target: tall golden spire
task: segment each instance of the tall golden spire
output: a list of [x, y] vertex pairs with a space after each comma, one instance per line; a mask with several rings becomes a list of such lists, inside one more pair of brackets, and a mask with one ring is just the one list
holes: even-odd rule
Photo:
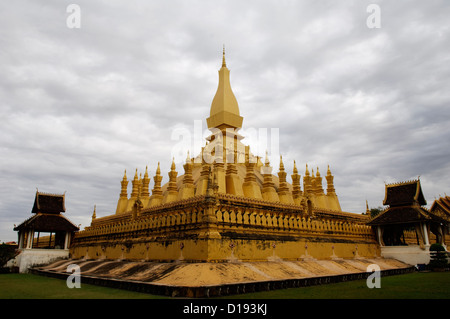
[[177, 187], [176, 180], [177, 174], [178, 174], [175, 169], [176, 169], [174, 158], [173, 158], [170, 172], [168, 173], [169, 177], [169, 181], [168, 188], [166, 188], [170, 191], [177, 191]]
[[292, 184], [293, 188], [292, 193], [295, 204], [299, 205], [300, 203], [300, 197], [302, 194], [301, 188], [300, 185], [300, 180], [301, 176], [298, 173], [298, 168], [297, 170], [295, 159], [294, 161], [293, 173], [291, 176], [292, 180]]
[[123, 178], [121, 182], [121, 190], [120, 197], [123, 198], [127, 198], [127, 188], [128, 182], [126, 174], [126, 170], [125, 170]]
[[123, 178], [121, 182], [121, 190], [120, 195], [117, 206], [116, 210], [116, 214], [124, 213], [126, 211], [128, 203], [127, 187], [129, 182], [127, 179], [126, 172], [126, 170], [125, 170]]
[[285, 171], [284, 165], [281, 154], [280, 156], [279, 170], [278, 174], [279, 178], [279, 191], [287, 191], [289, 190], [287, 185], [286, 178], [287, 174]]
[[334, 178], [334, 177], [331, 173], [331, 171], [329, 165], [328, 166], [326, 178], [327, 184], [327, 194], [335, 194], [335, 190], [333, 182]]
[[316, 174], [316, 179], [315, 177], [316, 184], [316, 188], [315, 193], [319, 195], [324, 194], [322, 183], [322, 179], [321, 175], [319, 171], [319, 167], [317, 167]]
[[183, 179], [182, 185], [178, 195], [178, 199], [181, 200], [189, 198], [194, 196], [195, 194], [195, 188], [194, 181], [192, 175], [193, 163], [193, 159], [190, 158], [189, 152], [188, 150], [186, 161], [184, 165], [183, 165], [185, 173]]
[[94, 205], [94, 209], [92, 217], [92, 220], [96, 219], [96, 205]]
[[279, 185], [278, 192], [279, 198], [282, 203], [294, 204], [294, 202], [292, 194], [289, 189], [286, 179], [287, 174], [285, 171], [284, 165], [281, 154], [280, 156], [280, 160], [278, 176], [279, 178]]
[[305, 173], [303, 179], [304, 191], [305, 195], [311, 192], [312, 185], [311, 184], [311, 178], [310, 173], [308, 168], [308, 164], [306, 164], [306, 168]]
[[177, 174], [174, 158], [173, 158], [170, 172], [168, 173], [169, 177], [169, 181], [167, 189], [164, 195], [163, 202], [164, 203], [166, 203], [174, 201], [178, 199], [177, 177], [178, 173]]
[[265, 163], [263, 167], [261, 167], [261, 174], [262, 172], [264, 178], [262, 187], [262, 191], [261, 191], [263, 199], [266, 200], [270, 201], [277, 202], [279, 201], [279, 197], [277, 191], [276, 191], [272, 176], [272, 167], [270, 166], [270, 162], [268, 156], [268, 152], [266, 151]]
[[162, 202], [163, 198], [163, 194], [162, 190], [161, 185], [162, 178], [160, 168], [160, 162], [158, 162], [157, 168], [153, 179], [154, 183], [154, 186], [152, 190], [152, 194], [149, 199], [148, 205], [146, 206], [150, 207], [159, 205]]
[[226, 67], [225, 52], [225, 45], [223, 45], [223, 56], [222, 63], [222, 67]]
[[226, 67], [225, 52], [225, 46], [223, 49], [222, 66], [219, 72], [219, 82], [217, 90], [211, 105], [210, 116], [207, 120], [208, 128], [217, 128], [221, 129], [230, 128], [241, 128], [243, 119], [240, 115], [239, 108], [236, 98], [231, 88], [229, 75], [231, 71]]
[[150, 179], [148, 175], [148, 168], [146, 165], [145, 174], [144, 172], [144, 177], [142, 180], [142, 192], [141, 194], [143, 198], [147, 198], [150, 196], [149, 189], [149, 185]]
[[152, 191], [152, 195], [162, 195], [161, 183], [162, 179], [160, 168], [160, 162], [158, 162], [158, 163], [155, 175], [153, 181], [154, 179], [154, 187]]
[[131, 197], [137, 197], [139, 190], [139, 184], [138, 169], [136, 168], [134, 179], [132, 181], [132, 190]]

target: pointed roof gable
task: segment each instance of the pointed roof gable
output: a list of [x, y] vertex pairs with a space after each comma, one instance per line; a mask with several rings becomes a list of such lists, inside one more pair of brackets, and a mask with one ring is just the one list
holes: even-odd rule
[[422, 191], [419, 178], [418, 180], [416, 180], [398, 183], [390, 184], [385, 185], [385, 197], [382, 205], [396, 206], [407, 205], [411, 205], [415, 203], [420, 204], [418, 205], [423, 206], [427, 204]]
[[61, 212], [65, 212], [65, 194], [60, 195], [58, 194], [52, 194], [36, 191], [35, 199], [34, 204], [32, 209], [32, 213], [60, 214]]
[[420, 184], [420, 179], [416, 180], [385, 185], [385, 198], [382, 205], [390, 205], [387, 209], [368, 222], [367, 224], [373, 226], [377, 225], [398, 224], [408, 224], [427, 221], [439, 221], [443, 220], [423, 207], [426, 203]]
[[35, 199], [32, 210], [33, 215], [19, 225], [14, 228], [15, 231], [21, 231], [27, 229], [32, 229], [36, 231], [48, 232], [65, 231], [73, 232], [80, 229], [60, 213], [65, 212], [65, 194], [60, 195], [58, 194], [52, 194], [36, 191]]
[[435, 215], [439, 217], [447, 222], [450, 222], [450, 197], [446, 195], [444, 196], [446, 197], [439, 197], [441, 198], [435, 200], [432, 205], [430, 209], [430, 212]]

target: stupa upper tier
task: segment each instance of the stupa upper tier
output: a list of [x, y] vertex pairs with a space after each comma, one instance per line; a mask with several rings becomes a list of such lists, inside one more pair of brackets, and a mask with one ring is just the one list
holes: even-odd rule
[[240, 141], [244, 138], [236, 132], [242, 127], [243, 119], [240, 115], [237, 101], [232, 91], [229, 79], [229, 70], [226, 66], [224, 50], [221, 69], [219, 71], [219, 85], [211, 105], [210, 116], [207, 120], [208, 128], [214, 133], [207, 138], [207, 143], [196, 157], [190, 157], [189, 152], [184, 166], [184, 174], [178, 174], [174, 161], [172, 161], [168, 182], [161, 186], [162, 177], [159, 165], [153, 178], [154, 186], [150, 194], [149, 185], [150, 179], [146, 168], [144, 178], [139, 178], [137, 170], [132, 181], [132, 191], [129, 198], [127, 192], [128, 181], [125, 173], [121, 185], [121, 191], [117, 207], [116, 214], [130, 213], [134, 210], [150, 208], [169, 203], [188, 199], [197, 196], [206, 195], [210, 177], [214, 184], [214, 191], [219, 194], [225, 194], [268, 202], [295, 205], [306, 211], [317, 209], [333, 211], [342, 211], [335, 191], [333, 181], [334, 177], [328, 167], [326, 178], [327, 186], [325, 194], [319, 169], [310, 172], [307, 165], [303, 180], [303, 192], [300, 184], [302, 179], [294, 161], [294, 170], [291, 176], [292, 183], [287, 182], [288, 174], [285, 170], [281, 155], [278, 173], [274, 174], [267, 156], [263, 164], [259, 156], [253, 155], [250, 150], [250, 146], [245, 145]]
[[208, 128], [216, 128], [220, 129], [233, 128], [241, 128], [242, 126], [243, 119], [240, 115], [238, 103], [230, 85], [230, 70], [227, 68], [225, 58], [225, 48], [223, 51], [222, 67], [219, 71], [219, 82], [217, 90], [211, 105], [210, 116], [207, 120]]

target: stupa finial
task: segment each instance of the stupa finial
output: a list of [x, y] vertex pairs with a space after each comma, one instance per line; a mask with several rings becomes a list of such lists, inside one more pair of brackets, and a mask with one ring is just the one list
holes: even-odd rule
[[156, 171], [156, 175], [160, 175], [161, 174], [160, 167], [160, 163], [159, 161], [157, 167]]
[[225, 52], [225, 44], [223, 44], [223, 56], [222, 63], [222, 67], [226, 67]]

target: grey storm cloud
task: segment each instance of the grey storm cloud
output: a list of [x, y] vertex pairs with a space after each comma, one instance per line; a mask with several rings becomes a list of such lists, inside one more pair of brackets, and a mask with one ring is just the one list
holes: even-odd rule
[[[231, 71], [231, 84], [244, 117], [243, 132], [253, 128], [279, 129], [279, 150], [289, 172], [295, 159], [302, 175], [306, 164], [324, 174], [329, 164], [335, 178], [335, 185], [343, 210], [358, 213], [365, 211], [365, 200], [372, 207], [382, 206], [384, 183], [420, 178], [429, 205], [438, 195], [449, 191], [450, 170], [448, 142], [450, 138], [450, 69], [450, 38], [449, 7], [446, 1], [215, 1], [75, 1], [81, 9], [81, 29], [69, 29], [66, 24], [68, 1], [17, 1], [0, 3], [0, 119], [0, 192], [0, 241], [17, 240], [12, 226], [29, 217], [36, 188], [43, 192], [66, 193], [67, 217], [83, 227], [89, 225], [93, 207], [97, 204], [97, 217], [114, 213], [120, 189], [120, 181], [126, 168], [129, 177], [148, 168], [151, 178], [159, 161], [166, 182], [173, 148], [178, 141], [171, 134], [178, 128], [193, 129], [194, 121], [201, 120], [205, 130], [210, 105], [217, 86], [217, 71], [220, 67], [222, 44], [226, 46], [227, 65]], [[367, 6], [372, 3], [378, 4], [381, 10], [381, 28], [367, 28]], [[184, 157], [175, 159], [180, 174]], [[248, 137], [243, 141], [252, 145], [253, 140]]]

